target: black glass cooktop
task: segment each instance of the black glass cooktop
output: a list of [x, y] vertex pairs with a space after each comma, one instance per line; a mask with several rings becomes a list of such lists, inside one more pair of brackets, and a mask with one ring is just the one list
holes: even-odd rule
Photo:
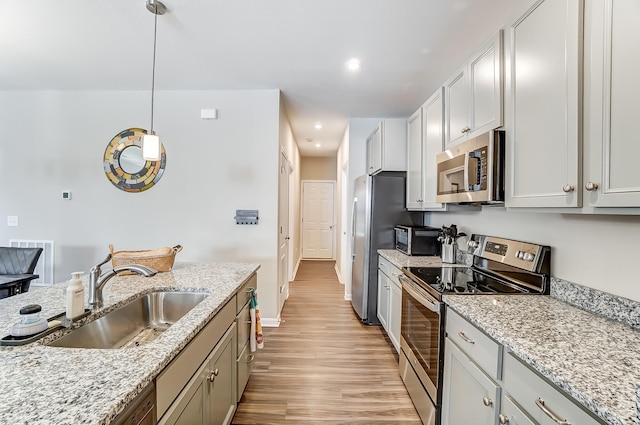
[[436, 292], [440, 294], [497, 294], [528, 293], [529, 291], [524, 288], [498, 280], [471, 267], [457, 267], [407, 267], [404, 269], [409, 276], [422, 285], [431, 289], [430, 292]]

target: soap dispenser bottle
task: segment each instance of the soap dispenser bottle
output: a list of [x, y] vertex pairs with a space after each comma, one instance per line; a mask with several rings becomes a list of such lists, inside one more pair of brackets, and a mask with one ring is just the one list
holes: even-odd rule
[[71, 272], [72, 277], [66, 290], [66, 318], [72, 320], [77, 318], [84, 313], [84, 288], [80, 278], [83, 272]]

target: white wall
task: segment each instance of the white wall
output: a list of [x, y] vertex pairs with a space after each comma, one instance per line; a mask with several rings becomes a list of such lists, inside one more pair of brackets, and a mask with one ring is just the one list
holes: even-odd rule
[[[68, 280], [70, 272], [87, 269], [106, 256], [110, 242], [117, 249], [148, 249], [181, 243], [185, 248], [177, 257], [177, 261], [235, 261], [260, 263], [259, 280], [263, 318], [275, 317], [277, 297], [277, 219], [280, 94], [278, 90], [256, 91], [162, 91], [156, 93], [155, 128], [166, 148], [167, 162], [165, 174], [156, 186], [143, 193], [126, 193], [113, 186], [103, 173], [102, 158], [110, 139], [124, 128], [149, 126], [149, 91], [37, 91], [0, 93], [0, 218], [4, 221], [9, 214], [19, 216], [19, 227], [0, 226], [0, 245], [7, 244], [10, 238], [55, 240], [55, 272], [57, 281]], [[256, 226], [237, 226], [234, 221], [235, 209], [260, 209], [260, 224]], [[200, 120], [200, 108], [218, 108], [219, 120]], [[60, 197], [63, 190], [72, 190], [72, 200], [64, 201]]]
[[636, 216], [573, 215], [569, 214], [520, 212], [497, 207], [483, 207], [482, 211], [438, 212], [426, 214], [426, 224], [438, 227], [445, 225], [457, 224], [459, 230], [468, 234], [479, 233], [544, 244], [552, 247], [551, 275], [558, 278], [638, 301], [640, 301], [640, 292], [638, 288], [638, 279], [633, 271], [638, 258], [637, 242], [640, 238], [640, 217]]
[[337, 180], [337, 174], [336, 157], [301, 157], [301, 180]]
[[337, 218], [336, 229], [337, 235], [336, 242], [336, 271], [340, 282], [344, 284], [347, 280], [347, 275], [350, 275], [350, 265], [351, 261], [349, 247], [349, 217], [347, 207], [351, 202], [347, 199], [348, 193], [349, 153], [349, 126], [347, 126], [343, 135], [341, 143], [337, 153], [336, 162], [336, 204]]

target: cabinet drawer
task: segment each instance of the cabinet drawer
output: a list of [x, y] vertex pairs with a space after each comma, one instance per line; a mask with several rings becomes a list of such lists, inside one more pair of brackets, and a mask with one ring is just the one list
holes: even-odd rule
[[255, 291], [257, 288], [257, 277], [254, 273], [249, 280], [238, 290], [236, 297], [236, 313], [239, 313], [248, 302], [250, 297], [252, 287]]
[[237, 360], [238, 383], [237, 400], [239, 402], [241, 397], [248, 382], [253, 365], [256, 358], [256, 353], [251, 353], [249, 343], [247, 343], [239, 353]]
[[446, 323], [446, 331], [447, 335], [450, 339], [491, 377], [496, 380], [500, 380], [500, 376], [502, 353], [502, 345], [499, 344], [454, 311], [447, 308]]
[[402, 272], [401, 270], [388, 260], [380, 255], [379, 257], [378, 266], [379, 270], [383, 272], [388, 277], [393, 281], [397, 283], [398, 277]]
[[237, 344], [238, 348], [237, 352], [240, 353], [245, 344], [249, 341], [250, 333], [251, 329], [250, 318], [250, 305], [247, 303], [237, 317]]
[[[516, 358], [509, 352], [504, 359], [503, 385], [504, 390], [535, 422], [541, 425], [554, 425], [564, 420], [571, 424], [590, 425], [605, 424], [592, 416], [572, 399], [566, 395]], [[554, 415], [557, 420], [552, 419]]]

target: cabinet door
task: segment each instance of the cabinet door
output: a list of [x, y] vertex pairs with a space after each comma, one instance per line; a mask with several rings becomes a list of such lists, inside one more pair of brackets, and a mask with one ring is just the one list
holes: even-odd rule
[[237, 388], [236, 383], [237, 376], [236, 357], [236, 334], [235, 323], [229, 329], [225, 336], [216, 346], [210, 357], [206, 378], [207, 403], [205, 407], [206, 419], [205, 423], [213, 425], [225, 425], [230, 424], [234, 414], [236, 405], [236, 392]]
[[467, 87], [465, 66], [460, 69], [444, 83], [445, 95], [445, 106], [446, 116], [445, 121], [446, 125], [445, 138], [445, 150], [465, 141], [469, 130], [468, 123], [468, 104]]
[[540, 0], [511, 26], [506, 34], [508, 50], [506, 68], [507, 112], [509, 116], [507, 123], [507, 207], [581, 207], [581, 134], [581, 92], [582, 23], [583, 9], [582, 0]]
[[400, 349], [400, 336], [401, 328], [400, 324], [402, 305], [402, 288], [396, 277], [395, 280], [389, 278], [389, 302], [388, 325], [388, 334], [391, 341], [396, 349], [398, 353]]
[[209, 365], [205, 362], [199, 369], [161, 419], [158, 425], [204, 425], [207, 423], [205, 419], [206, 385], [206, 378]]
[[377, 173], [382, 170], [383, 157], [382, 148], [383, 148], [382, 143], [382, 121], [376, 128], [370, 137], [367, 141], [368, 174], [373, 174]]
[[389, 332], [388, 322], [389, 296], [389, 279], [386, 274], [385, 274], [379, 270], [378, 277], [378, 288], [377, 311], [377, 316], [381, 323], [384, 329]]
[[423, 193], [422, 201], [423, 210], [446, 210], [446, 204], [436, 202], [437, 188], [437, 175], [436, 156], [443, 151], [444, 145], [444, 88], [440, 87], [425, 103], [422, 108], [423, 124], [422, 123], [423, 135], [422, 159]]
[[502, 31], [499, 32], [483, 46], [469, 59], [468, 70], [468, 75], [470, 98], [469, 124], [470, 130], [467, 137], [471, 138], [502, 126], [502, 63]]
[[445, 351], [442, 420], [442, 425], [493, 425], [497, 423], [500, 397], [500, 388], [453, 343], [447, 338], [445, 344]]
[[423, 133], [422, 108], [420, 108], [409, 118], [407, 128], [407, 173], [406, 188], [407, 192], [406, 201], [406, 208], [410, 210], [421, 210], [424, 198], [423, 193], [423, 169], [422, 165], [423, 161]]
[[587, 17], [585, 56], [585, 84], [587, 92], [585, 96], [585, 146], [588, 162], [585, 166], [585, 204], [597, 207], [640, 207], [640, 175], [637, 171], [637, 159], [640, 155], [640, 145], [636, 128], [638, 118], [637, 103], [640, 96], [640, 85], [637, 80], [640, 73], [640, 62], [637, 57], [640, 37], [640, 3], [632, 0], [610, 0], [599, 2], [589, 2]]
[[510, 397], [502, 397], [501, 404], [501, 413], [499, 416], [499, 424], [518, 425], [536, 425], [536, 423], [531, 420], [513, 401]]

